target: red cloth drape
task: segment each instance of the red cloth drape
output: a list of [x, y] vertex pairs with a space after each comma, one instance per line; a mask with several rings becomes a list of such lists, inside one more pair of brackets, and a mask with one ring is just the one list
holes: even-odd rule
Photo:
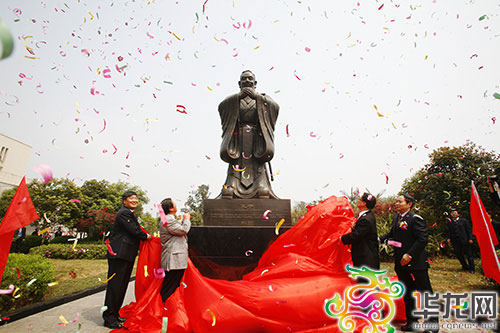
[[7, 261], [14, 233], [14, 231], [27, 225], [39, 218], [34, 207], [26, 185], [25, 177], [24, 176], [20, 183], [4, 217], [0, 225], [0, 284]]
[[498, 283], [500, 283], [500, 261], [497, 255], [494, 246], [499, 243], [490, 220], [475, 187], [474, 183], [471, 184], [471, 196], [470, 213], [473, 226], [473, 233], [476, 237], [479, 245], [482, 265], [485, 276], [493, 278]]
[[[348, 232], [354, 220], [353, 212], [346, 198], [330, 197], [310, 210], [296, 225], [277, 239], [262, 256], [256, 269], [237, 281], [216, 280], [203, 277], [190, 260], [181, 285], [163, 306], [159, 293], [162, 280], [153, 278], [153, 269], [159, 267], [160, 242], [158, 238], [143, 243], [139, 259], [136, 280], [136, 303], [132, 303], [122, 308], [120, 314], [127, 319], [125, 325], [131, 332], [160, 332], [162, 327], [162, 317], [168, 317], [168, 332], [304, 332], [341, 332], [337, 325], [337, 319], [328, 316], [324, 310], [325, 300], [333, 297], [335, 293], [343, 294], [345, 288], [355, 283], [344, 270], [348, 263], [352, 265], [348, 247], [341, 243], [340, 236]], [[146, 265], [148, 270], [148, 277], [143, 273]]]

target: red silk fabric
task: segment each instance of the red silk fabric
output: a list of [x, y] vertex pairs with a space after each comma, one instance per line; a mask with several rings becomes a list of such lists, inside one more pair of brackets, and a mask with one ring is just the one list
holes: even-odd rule
[[[343, 295], [344, 289], [354, 283], [345, 270], [347, 264], [352, 265], [350, 253], [347, 246], [341, 243], [340, 236], [350, 231], [354, 219], [352, 210], [347, 199], [343, 197], [331, 197], [309, 209], [308, 213], [292, 228], [277, 239], [262, 256], [256, 269], [244, 276], [242, 280], [232, 281], [210, 279], [202, 276], [190, 260], [181, 285], [163, 306], [159, 292], [163, 280], [154, 278], [153, 269], [160, 267], [160, 255], [161, 245], [158, 238], [142, 243], [136, 278], [136, 303], [132, 303], [122, 308], [120, 314], [127, 319], [125, 326], [132, 332], [161, 332], [163, 317], [168, 317], [168, 333], [179, 332], [342, 332], [337, 326], [337, 320], [327, 315], [324, 310], [325, 300], [330, 299], [337, 293]], [[362, 323], [358, 322], [358, 328], [362, 327]], [[146, 277], [145, 268], [149, 271]]]

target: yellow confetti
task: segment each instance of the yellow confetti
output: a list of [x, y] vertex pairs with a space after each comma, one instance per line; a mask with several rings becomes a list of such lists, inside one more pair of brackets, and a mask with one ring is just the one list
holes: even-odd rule
[[213, 89], [209, 86], [207, 86], [208, 90], [213, 91]]
[[91, 17], [91, 19], [92, 21], [94, 17], [90, 11], [88, 12]]
[[260, 48], [260, 44], [259, 46], [257, 46], [253, 49], [256, 50]]
[[393, 125], [394, 129], [397, 129], [394, 123], [392, 121], [392, 127]]
[[276, 225], [275, 232], [276, 235], [279, 235], [279, 230], [281, 226], [282, 226], [285, 221], [285, 219], [281, 219]]
[[266, 269], [261, 272], [261, 276], [265, 273], [269, 271], [269, 269]]
[[378, 110], [378, 108], [375, 104], [374, 106], [375, 110]]
[[216, 318], [214, 313], [209, 309], [205, 310], [210, 313], [212, 317], [212, 326], [215, 326], [216, 322]]
[[181, 40], [176, 34], [172, 32], [172, 35], [175, 37], [180, 41]]
[[52, 286], [58, 285], [58, 282], [50, 282], [52, 283], [48, 283], [49, 288], [50, 287], [54, 287]]
[[145, 265], [144, 268], [144, 276], [147, 277], [149, 276], [147, 269], [147, 265]]
[[232, 166], [234, 170], [238, 172], [242, 172], [246, 170], [246, 167], [242, 169], [236, 168], [234, 165]]
[[39, 235], [41, 235], [46, 232], [49, 231], [50, 227], [48, 227], [44, 229], [39, 231], [38, 234]]
[[64, 323], [64, 326], [68, 325], [69, 323], [62, 314], [61, 316], [60, 314], [59, 318], [62, 323], [63, 325]]
[[[101, 283], [105, 283], [106, 283], [113, 278], [116, 274], [115, 272], [113, 275], [106, 280]], [[97, 279], [101, 282], [101, 278], [99, 278]]]
[[32, 59], [40, 59], [40, 57], [28, 56], [24, 56], [25, 58]]

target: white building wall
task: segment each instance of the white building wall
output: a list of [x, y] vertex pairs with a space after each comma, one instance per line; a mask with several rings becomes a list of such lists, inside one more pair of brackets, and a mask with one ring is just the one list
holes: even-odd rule
[[32, 147], [0, 133], [0, 193], [12, 187], [18, 186], [26, 171], [31, 153]]

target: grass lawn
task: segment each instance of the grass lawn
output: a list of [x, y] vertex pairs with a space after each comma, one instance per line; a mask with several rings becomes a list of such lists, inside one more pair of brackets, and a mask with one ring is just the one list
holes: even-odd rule
[[[54, 268], [54, 277], [58, 284], [52, 287], [49, 287], [49, 290], [45, 296], [44, 300], [49, 300], [53, 298], [68, 294], [102, 284], [107, 278], [108, 263], [106, 259], [97, 260], [79, 259], [68, 260], [60, 259], [49, 259]], [[135, 263], [132, 275], [134, 275], [136, 270], [136, 265]], [[76, 273], [74, 279], [70, 273], [72, 272]]]
[[[493, 290], [498, 288], [498, 284], [491, 279], [484, 277], [480, 271], [480, 260], [475, 259], [476, 273], [474, 274], [461, 271], [461, 266], [458, 260], [453, 258], [435, 258], [432, 262], [429, 272], [431, 282], [434, 292], [441, 292], [439, 293], [452, 292], [457, 293], [484, 290]], [[381, 265], [381, 269], [388, 271], [388, 275], [394, 275], [394, 262], [383, 262]]]

